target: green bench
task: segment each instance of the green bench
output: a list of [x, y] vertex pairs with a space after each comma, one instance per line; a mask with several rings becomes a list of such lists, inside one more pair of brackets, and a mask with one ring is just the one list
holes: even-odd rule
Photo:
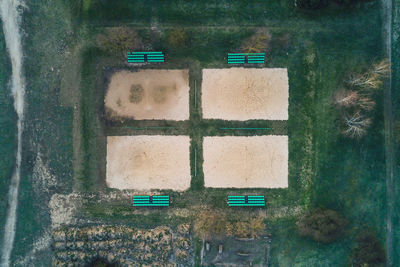
[[164, 62], [164, 54], [161, 52], [127, 52], [128, 63], [146, 63], [144, 62], [153, 63], [157, 63]]
[[263, 196], [228, 196], [228, 204], [230, 207], [239, 206], [246, 207], [250, 206], [261, 207], [265, 207], [265, 197]]
[[264, 64], [265, 62], [265, 53], [228, 53], [228, 64], [246, 64], [244, 63], [253, 64]]
[[133, 206], [136, 207], [166, 207], [170, 205], [170, 200], [169, 196], [165, 196], [158, 195], [154, 196], [133, 196], [132, 201]]

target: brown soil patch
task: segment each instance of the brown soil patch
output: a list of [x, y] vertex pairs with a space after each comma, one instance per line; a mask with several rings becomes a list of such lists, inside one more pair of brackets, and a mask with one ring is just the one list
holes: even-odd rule
[[208, 119], [241, 120], [261, 119], [276, 120], [288, 120], [288, 107], [289, 89], [287, 69], [281, 68], [265, 68], [261, 69], [251, 68], [229, 68], [227, 69], [204, 69], [202, 83], [202, 101], [203, 117]]
[[107, 136], [107, 159], [106, 182], [109, 187], [121, 189], [135, 189], [139, 190], [162, 189], [185, 190], [189, 188], [190, 184], [190, 161], [189, 154], [190, 138], [187, 136]]
[[136, 72], [121, 71], [112, 75], [105, 98], [105, 103], [106, 109], [110, 118], [117, 117], [123, 117], [137, 119], [137, 120], [150, 119], [184, 120], [189, 119], [189, 79], [188, 70], [161, 70], [147, 69]]
[[205, 187], [223, 188], [284, 188], [288, 187], [288, 136], [254, 136], [250, 137], [228, 136], [222, 137], [204, 137], [203, 148], [204, 152], [204, 162], [203, 164]]

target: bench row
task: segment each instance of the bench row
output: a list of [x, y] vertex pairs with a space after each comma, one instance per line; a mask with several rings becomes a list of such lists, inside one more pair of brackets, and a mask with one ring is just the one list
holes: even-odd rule
[[[156, 195], [152, 196], [132, 196], [132, 205], [135, 207], [166, 207], [170, 206], [170, 197], [167, 195]], [[253, 206], [254, 207], [265, 207], [265, 196], [256, 196], [252, 195], [248, 196], [236, 195], [238, 196], [228, 196], [227, 202], [228, 206], [232, 207], [236, 206], [247, 207]]]
[[[228, 64], [243, 64], [247, 63], [252, 64], [265, 64], [265, 53], [228, 53]], [[127, 52], [127, 57], [128, 63], [146, 63], [144, 62], [153, 63], [157, 63], [164, 62], [165, 58], [164, 54], [161, 52]]]

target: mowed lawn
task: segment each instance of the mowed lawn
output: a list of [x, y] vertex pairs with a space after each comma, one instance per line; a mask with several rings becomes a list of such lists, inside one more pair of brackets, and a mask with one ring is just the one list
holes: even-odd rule
[[[165, 130], [142, 130], [140, 134], [186, 134], [191, 136], [192, 182], [190, 191], [182, 193], [164, 191], [174, 198], [174, 207], [185, 208], [201, 205], [226, 209], [225, 198], [228, 193], [242, 193], [255, 192], [266, 196], [268, 206], [266, 223], [272, 234], [272, 245], [271, 258], [273, 266], [346, 266], [357, 233], [364, 228], [372, 228], [384, 242], [385, 205], [385, 179], [382, 93], [377, 94], [377, 105], [372, 124], [365, 138], [356, 140], [343, 137], [339, 113], [332, 103], [332, 94], [343, 86], [343, 81], [352, 73], [362, 72], [375, 60], [382, 58], [380, 24], [378, 4], [370, 3], [351, 10], [318, 12], [314, 14], [307, 14], [294, 10], [289, 2], [275, 1], [258, 1], [253, 5], [245, 5], [245, 1], [222, 2], [213, 6], [210, 1], [194, 1], [181, 7], [175, 0], [169, 6], [157, 1], [121, 1], [111, 7], [105, 2], [92, 0], [82, 15], [83, 22], [93, 26], [94, 31], [101, 31], [103, 26], [126, 24], [136, 29], [144, 41], [150, 42], [155, 51], [164, 51], [168, 59], [165, 64], [149, 68], [190, 68], [190, 106], [191, 116], [189, 122], [177, 123], [170, 121], [141, 123], [128, 121], [127, 125], [163, 126], [172, 127]], [[259, 135], [270, 134], [262, 131], [234, 132], [226, 133], [219, 128], [233, 124], [218, 120], [202, 121], [201, 114], [200, 100], [201, 68], [226, 68], [226, 53], [237, 49], [260, 26], [268, 28], [272, 36], [265, 67], [278, 68], [288, 68], [289, 80], [289, 120], [270, 133], [289, 134], [289, 189], [255, 189], [251, 190], [205, 189], [202, 170], [202, 143], [204, 135]], [[76, 181], [81, 191], [111, 191], [105, 187], [105, 136], [110, 133], [128, 134], [123, 125], [114, 125], [106, 121], [103, 116], [104, 84], [107, 71], [102, 68], [124, 68], [124, 59], [111, 56], [94, 46], [86, 46], [83, 51], [81, 116], [83, 159]], [[323, 207], [336, 210], [349, 221], [345, 237], [329, 245], [322, 245], [298, 236], [296, 229], [297, 216], [285, 215], [285, 209], [304, 209]], [[173, 225], [181, 222], [182, 218], [166, 218], [164, 213], [157, 211], [147, 217], [125, 213], [132, 208], [123, 203], [101, 204], [93, 202], [86, 206], [89, 215], [111, 222], [121, 222], [148, 227], [167, 223]], [[166, 33], [177, 25], [182, 26], [190, 35], [189, 45], [177, 48], [167, 44]], [[238, 126], [267, 127], [276, 122], [249, 121]], [[151, 37], [150, 23], [156, 21], [162, 37], [156, 40]], [[282, 218], [268, 219], [268, 212], [282, 210]], [[279, 36], [289, 35], [287, 46], [279, 42]], [[129, 134], [139, 134], [133, 130]], [[193, 163], [196, 156], [196, 167]]]

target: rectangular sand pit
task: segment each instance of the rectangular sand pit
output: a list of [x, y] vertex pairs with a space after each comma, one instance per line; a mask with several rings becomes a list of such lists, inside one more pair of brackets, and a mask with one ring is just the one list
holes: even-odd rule
[[105, 105], [108, 117], [112, 119], [120, 117], [129, 118], [138, 120], [149, 119], [183, 120], [189, 119], [189, 77], [188, 70], [164, 70], [146, 69], [135, 72], [125, 71], [120, 71], [113, 74], [110, 79], [105, 98]]
[[106, 182], [108, 187], [122, 189], [150, 190], [151, 189], [171, 189], [179, 191], [188, 189], [190, 186], [190, 157], [189, 153], [190, 139], [188, 136], [107, 136], [107, 153]]
[[202, 88], [202, 100], [203, 118], [210, 119], [238, 120], [240, 121], [256, 119], [275, 120], [288, 120], [288, 107], [289, 89], [287, 69], [281, 68], [265, 68], [261, 69], [251, 68], [230, 68], [226, 69], [203, 69]]
[[234, 136], [225, 136], [223, 137], [204, 137], [203, 148], [204, 161], [203, 166], [205, 187], [217, 188], [288, 188], [288, 136], [254, 136], [250, 137]]

